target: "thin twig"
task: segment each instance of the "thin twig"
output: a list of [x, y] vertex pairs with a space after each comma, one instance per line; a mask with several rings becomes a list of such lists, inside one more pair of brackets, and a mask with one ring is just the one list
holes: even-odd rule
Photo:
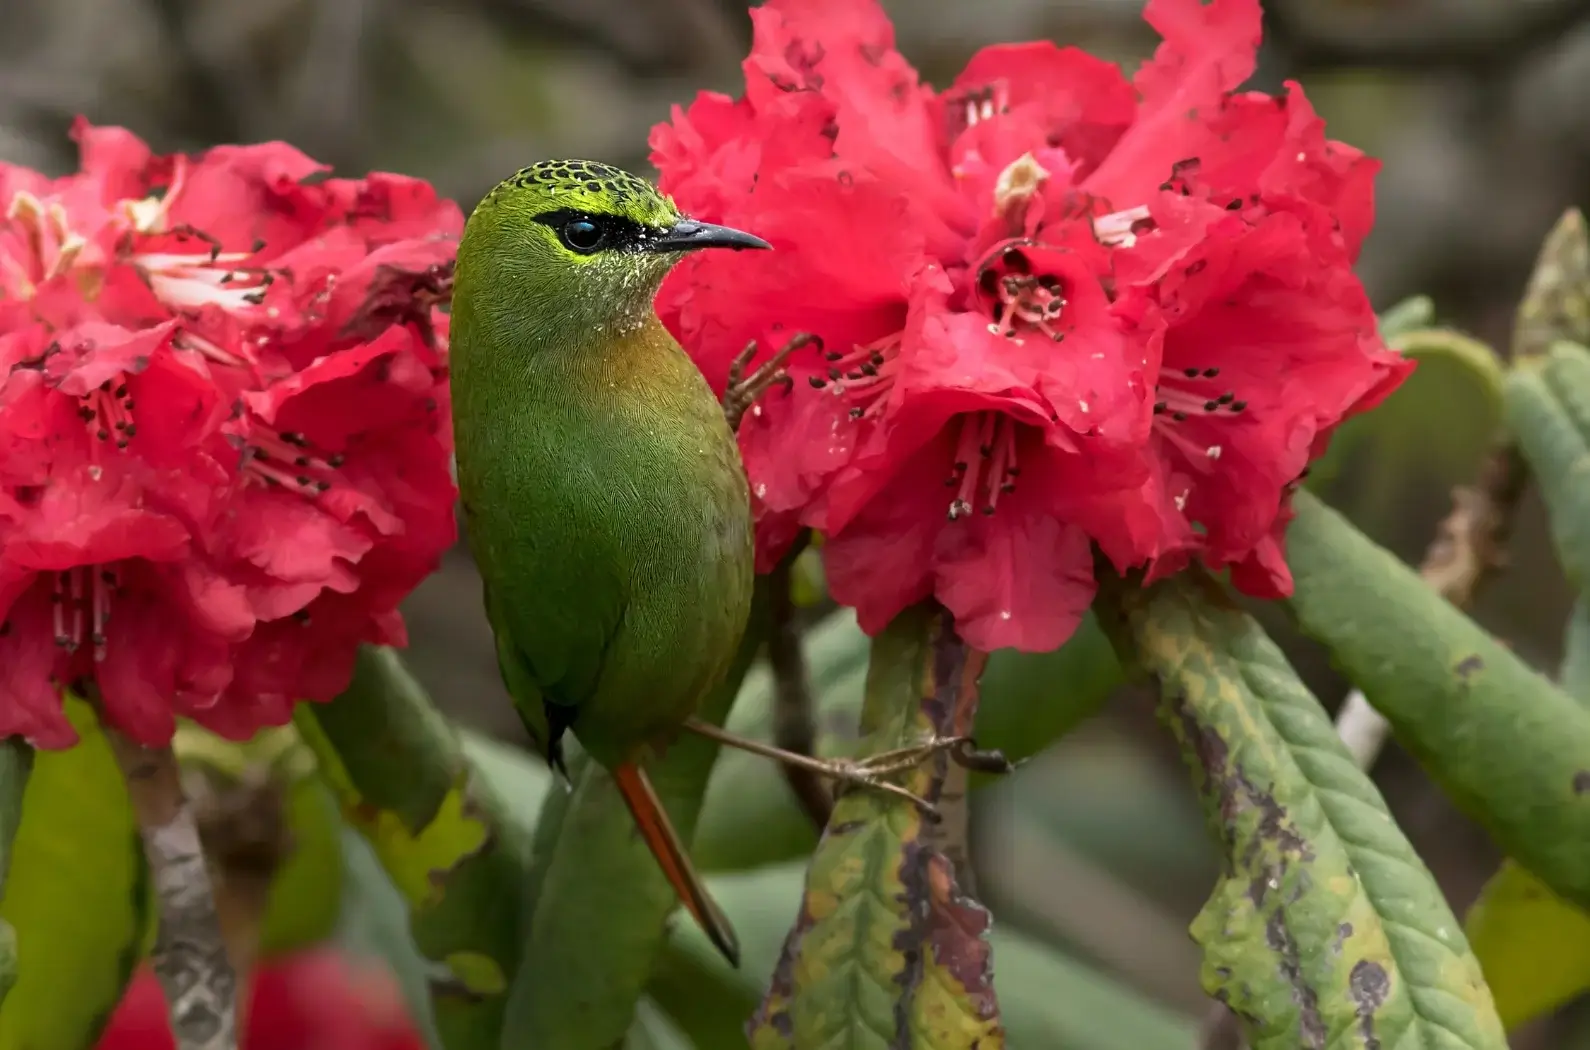
[[[259, 954], [261, 933], [274, 877], [294, 846], [284, 810], [284, 788], [268, 765], [250, 765], [236, 781], [192, 762], [183, 772], [201, 840], [210, 862], [216, 908], [226, 949], [240, 988], [247, 988]], [[250, 997], [241, 994], [236, 1002], [236, 1024], [239, 1031], [247, 1031], [246, 1009]]]
[[[808, 542], [804, 535], [768, 577], [771, 624], [766, 642], [768, 658], [774, 681], [773, 718], [774, 744], [782, 750], [806, 756], [815, 756], [816, 719], [808, 672], [791, 592], [793, 564]], [[780, 763], [784, 776], [803, 809], [819, 830], [827, 824], [833, 808], [833, 796], [819, 774], [807, 768]]]
[[142, 837], [157, 898], [160, 924], [151, 960], [168, 1003], [171, 1027], [179, 1050], [236, 1050], [236, 975], [228, 956], [194, 812], [184, 793], [177, 759], [170, 747], [144, 748], [107, 726], [106, 733], [123, 774]]

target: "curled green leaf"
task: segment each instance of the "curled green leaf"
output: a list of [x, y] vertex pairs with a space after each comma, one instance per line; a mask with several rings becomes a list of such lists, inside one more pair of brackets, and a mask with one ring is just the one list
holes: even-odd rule
[[[880, 1050], [998, 1050], [1006, 1041], [993, 988], [988, 911], [957, 888], [952, 862], [935, 843], [917, 806], [875, 791], [851, 790], [840, 797], [811, 862], [800, 911], [787, 938], [769, 988], [747, 1030], [754, 1050], [793, 1050], [819, 1046], [876, 1047]], [[926, 607], [910, 608], [874, 640], [862, 721], [869, 755], [915, 744], [971, 726], [983, 658], [956, 639], [947, 616]], [[946, 762], [941, 754], [900, 778], [907, 789], [933, 800], [942, 786]]]
[[503, 1022], [508, 981], [519, 965], [520, 894], [528, 847], [521, 834], [502, 816], [504, 805], [465, 757], [455, 734], [392, 649], [367, 648], [361, 651], [352, 684], [329, 705], [300, 705], [294, 722], [315, 755], [320, 775], [336, 794], [344, 818], [370, 845], [409, 908], [410, 930], [420, 953], [434, 965], [430, 988], [436, 1029], [446, 1050], [496, 1049]]
[[1397, 739], [1460, 806], [1489, 832], [1498, 844], [1568, 900], [1590, 905], [1590, 714], [1523, 662], [1518, 656], [1435, 593], [1407, 566], [1306, 491], [1294, 498], [1295, 518], [1288, 533], [1288, 559], [1296, 586], [1288, 605], [1303, 630], [1329, 647], [1335, 662], [1389, 721]]
[[1191, 929], [1204, 951], [1203, 986], [1242, 1018], [1252, 1050], [1407, 1047], [1473, 1050], [1506, 1050], [1505, 1038], [1479, 966], [1432, 876], [1392, 820], [1379, 793], [1339, 742], [1329, 718], [1292, 671], [1274, 643], [1208, 579], [1187, 574], [1143, 592], [1122, 593], [1123, 644], [1162, 685], [1162, 716], [1175, 732], [1226, 858], [1226, 872]]

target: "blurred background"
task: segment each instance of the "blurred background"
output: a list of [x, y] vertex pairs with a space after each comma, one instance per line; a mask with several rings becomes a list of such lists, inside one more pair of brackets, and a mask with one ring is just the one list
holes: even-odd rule
[[[467, 209], [504, 174], [546, 156], [584, 156], [645, 170], [647, 129], [704, 87], [736, 92], [750, 28], [742, 2], [711, 0], [0, 0], [0, 159], [59, 173], [76, 160], [65, 132], [74, 114], [131, 127], [162, 151], [282, 137], [348, 175], [379, 167], [426, 177]], [[1379, 310], [1414, 292], [1433, 296], [1440, 320], [1505, 348], [1514, 306], [1541, 237], [1565, 207], [1590, 200], [1590, 3], [1583, 0], [1266, 0], [1266, 41], [1255, 86], [1270, 90], [1299, 79], [1336, 136], [1383, 159], [1377, 224], [1360, 269]], [[1216, 862], [1174, 747], [1154, 721], [1152, 699], [1123, 686], [1101, 711], [1005, 783], [978, 794], [974, 828], [979, 891], [997, 913], [1195, 1022], [1204, 1015], [1196, 950], [1184, 931], [1216, 879]], [[1459, 374], [1426, 369], [1344, 445], [1320, 491], [1375, 538], [1415, 563], [1448, 504], [1449, 487], [1472, 476], [1495, 421], [1495, 408]], [[975, 48], [996, 41], [1049, 38], [1134, 64], [1154, 45], [1137, 0], [887, 0], [903, 51], [931, 82], [947, 83]], [[438, 700], [460, 719], [514, 742], [520, 733], [500, 686], [472, 566], [462, 548], [409, 602], [414, 666]], [[1511, 569], [1485, 592], [1475, 615], [1533, 662], [1555, 669], [1569, 597], [1552, 560], [1538, 505], [1531, 498], [1516, 529]], [[1393, 746], [1374, 772], [1394, 811], [1461, 914], [1496, 866], [1497, 853]], [[1515, 1048], [1590, 1046], [1590, 1011], [1579, 1006], [1517, 1034]], [[1334, 707], [1345, 690], [1321, 654], [1265, 613], [1317, 694]], [[1043, 678], [1045, 665], [1024, 665], [1033, 702], [1063, 704], [1068, 682]]]

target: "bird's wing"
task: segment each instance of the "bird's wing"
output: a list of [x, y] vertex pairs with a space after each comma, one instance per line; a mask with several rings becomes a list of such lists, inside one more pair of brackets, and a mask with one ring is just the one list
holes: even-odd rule
[[500, 672], [523, 722], [537, 749], [555, 766], [561, 765], [561, 738], [573, 723], [578, 708], [595, 694], [611, 647], [623, 628], [629, 589], [609, 571], [605, 573], [596, 565], [580, 566], [575, 558], [568, 562], [540, 562], [556, 568], [538, 573], [533, 580], [520, 576], [485, 583], [486, 611], [494, 633]]

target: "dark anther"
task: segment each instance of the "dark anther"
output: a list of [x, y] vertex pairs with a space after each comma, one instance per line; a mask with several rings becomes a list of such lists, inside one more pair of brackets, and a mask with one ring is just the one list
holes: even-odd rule
[[1245, 411], [1248, 403], [1245, 401], [1236, 401], [1229, 406], [1233, 413]]
[[1200, 375], [1201, 370], [1197, 368], [1186, 368], [1182, 371], [1187, 378], [1196, 378]]
[[1168, 410], [1168, 403], [1164, 401], [1159, 401], [1154, 404], [1153, 411], [1156, 414], [1161, 414]]
[[1214, 378], [1218, 376], [1220, 372], [1218, 367], [1205, 368], [1202, 374], [1206, 378]]
[[1212, 412], [1217, 410], [1220, 406], [1220, 401], [1212, 399], [1204, 402], [1204, 412]]
[[822, 389], [827, 385], [827, 381], [819, 376], [813, 375], [809, 377], [809, 382], [812, 387], [816, 389]]
[[1228, 391], [1218, 397], [1219, 404], [1230, 404], [1235, 398], [1234, 392]]
[[1181, 422], [1187, 420], [1187, 414], [1184, 412], [1179, 411], [1172, 413], [1172, 419], [1177, 422]]

